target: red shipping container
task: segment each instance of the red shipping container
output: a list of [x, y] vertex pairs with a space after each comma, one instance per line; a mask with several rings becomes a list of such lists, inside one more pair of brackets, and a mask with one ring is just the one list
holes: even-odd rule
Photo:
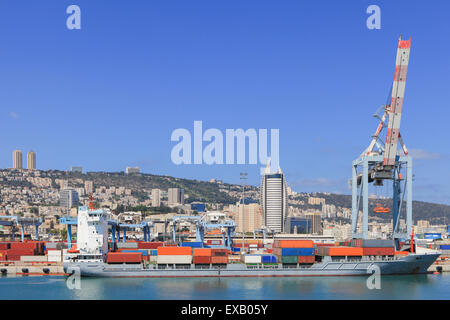
[[157, 249], [157, 248], [162, 246], [165, 244], [162, 242], [138, 242], [138, 249]]
[[36, 255], [36, 250], [34, 249], [11, 249], [6, 253], [9, 255], [15, 255], [19, 256], [26, 255]]
[[37, 244], [32, 242], [11, 242], [11, 249], [37, 249]]
[[214, 264], [227, 264], [228, 262], [228, 257], [226, 256], [212, 256], [211, 259], [211, 263]]
[[368, 256], [393, 256], [395, 253], [395, 249], [394, 247], [386, 248], [388, 247], [375, 248], [371, 248], [365, 247], [367, 248], [363, 248], [363, 255]]
[[6, 250], [10, 249], [10, 244], [8, 243], [0, 243], [0, 250]]
[[193, 263], [196, 264], [210, 264], [211, 262], [211, 257], [209, 256], [194, 256], [193, 259]]
[[14, 255], [8, 255], [7, 258], [8, 261], [20, 261], [20, 256]]
[[107, 255], [107, 263], [141, 263], [142, 259], [142, 253], [122, 252], [117, 253], [109, 252]]
[[301, 264], [310, 264], [315, 262], [315, 256], [298, 256], [298, 263]]

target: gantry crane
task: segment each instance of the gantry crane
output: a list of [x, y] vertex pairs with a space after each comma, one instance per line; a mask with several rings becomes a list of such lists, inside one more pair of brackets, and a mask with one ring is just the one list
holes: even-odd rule
[[[392, 181], [393, 187], [393, 199], [392, 203], [393, 225], [392, 236], [398, 249], [400, 239], [408, 239], [412, 231], [412, 160], [400, 133], [400, 126], [411, 43], [411, 39], [403, 41], [400, 36], [398, 43], [395, 70], [391, 96], [389, 104], [381, 107], [375, 116], [380, 122], [369, 146], [352, 164], [352, 237], [368, 239], [368, 195], [369, 183], [373, 182], [374, 186], [382, 186], [384, 181]], [[401, 232], [399, 226], [399, 219], [404, 201], [406, 205], [406, 233]], [[362, 203], [362, 230], [358, 230], [358, 222], [361, 205]], [[385, 142], [382, 141], [380, 134], [385, 127], [387, 129]], [[385, 208], [384, 213], [391, 212]], [[401, 150], [398, 149], [398, 142], [401, 146]], [[406, 176], [402, 173], [406, 170]], [[382, 111], [382, 115], [378, 114]]]

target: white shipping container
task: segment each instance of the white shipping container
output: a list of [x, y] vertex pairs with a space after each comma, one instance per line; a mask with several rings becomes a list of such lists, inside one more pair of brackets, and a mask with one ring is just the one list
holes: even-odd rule
[[159, 255], [161, 256], [157, 256], [157, 264], [191, 264], [192, 262], [192, 256], [190, 255]]
[[47, 259], [48, 257], [48, 262], [61, 262], [62, 260], [60, 256], [48, 256]]
[[261, 263], [261, 256], [259, 255], [242, 255], [241, 257], [241, 261], [245, 263]]
[[21, 256], [20, 259], [21, 262], [46, 262], [48, 261], [46, 256]]
[[50, 256], [61, 256], [61, 250], [49, 250], [48, 252], [47, 250], [47, 255]]

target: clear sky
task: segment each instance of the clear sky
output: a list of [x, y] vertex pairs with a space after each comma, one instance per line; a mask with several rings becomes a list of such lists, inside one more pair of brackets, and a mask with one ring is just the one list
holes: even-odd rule
[[[12, 151], [17, 148], [25, 153], [32, 148], [37, 153], [37, 168], [66, 170], [73, 166], [82, 166], [85, 171], [124, 171], [126, 166], [140, 166], [143, 172], [204, 180], [215, 178], [239, 184], [239, 172], [248, 171], [248, 183], [256, 185], [260, 182], [259, 165], [174, 165], [169, 156], [175, 143], [170, 141], [172, 130], [184, 127], [193, 133], [193, 120], [201, 120], [205, 129], [280, 129], [280, 163], [290, 186], [297, 191], [323, 191], [349, 193], [347, 182], [351, 173], [351, 162], [366, 148], [377, 125], [372, 115], [388, 97], [393, 77], [398, 35], [413, 37], [401, 128], [402, 136], [415, 158], [414, 199], [450, 204], [449, 138], [450, 64], [450, 1], [397, 1], [201, 0], [117, 1], [89, 0], [44, 0], [40, 1], [4, 0], [0, 4], [0, 113], [2, 121], [0, 128], [0, 168], [12, 167]], [[373, 3], [381, 7], [381, 30], [368, 30], [366, 8]], [[68, 30], [66, 9], [71, 3], [81, 7], [81, 30]]]

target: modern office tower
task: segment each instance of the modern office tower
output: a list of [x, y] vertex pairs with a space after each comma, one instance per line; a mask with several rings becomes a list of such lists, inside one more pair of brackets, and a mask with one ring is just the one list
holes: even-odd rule
[[235, 219], [236, 225], [236, 232], [252, 232], [257, 229], [261, 228], [263, 224], [263, 220], [262, 209], [260, 205], [256, 203], [246, 204], [239, 203], [237, 207], [237, 215]]
[[152, 206], [155, 207], [159, 207], [160, 205], [160, 198], [161, 200], [160, 194], [160, 190], [158, 189], [152, 189]]
[[322, 228], [322, 216], [321, 212], [316, 212], [314, 213], [306, 213], [305, 216], [311, 220], [311, 233], [314, 234], [321, 235], [323, 231]]
[[30, 150], [27, 155], [27, 169], [31, 170], [35, 170], [36, 168], [36, 153], [34, 151]]
[[22, 163], [22, 151], [20, 150], [14, 150], [13, 153], [13, 169], [21, 169], [23, 168]]
[[140, 168], [138, 167], [126, 167], [126, 172], [127, 176], [129, 174], [136, 174], [140, 173]]
[[260, 202], [262, 209], [264, 220], [264, 224], [267, 228], [276, 232], [284, 232], [285, 220], [287, 216], [288, 212], [287, 190], [285, 178], [280, 168], [279, 167], [277, 173], [271, 173], [270, 170], [270, 160], [264, 172], [261, 184], [260, 193]]
[[78, 204], [79, 199], [77, 191], [73, 189], [65, 189], [60, 191], [60, 206], [65, 208], [68, 209], [72, 208], [73, 206], [77, 206]]
[[176, 188], [169, 188], [168, 191], [168, 205], [184, 204], [184, 189]]
[[84, 187], [85, 191], [85, 194], [89, 195], [90, 194], [94, 192], [94, 188], [93, 181], [85, 181]]

